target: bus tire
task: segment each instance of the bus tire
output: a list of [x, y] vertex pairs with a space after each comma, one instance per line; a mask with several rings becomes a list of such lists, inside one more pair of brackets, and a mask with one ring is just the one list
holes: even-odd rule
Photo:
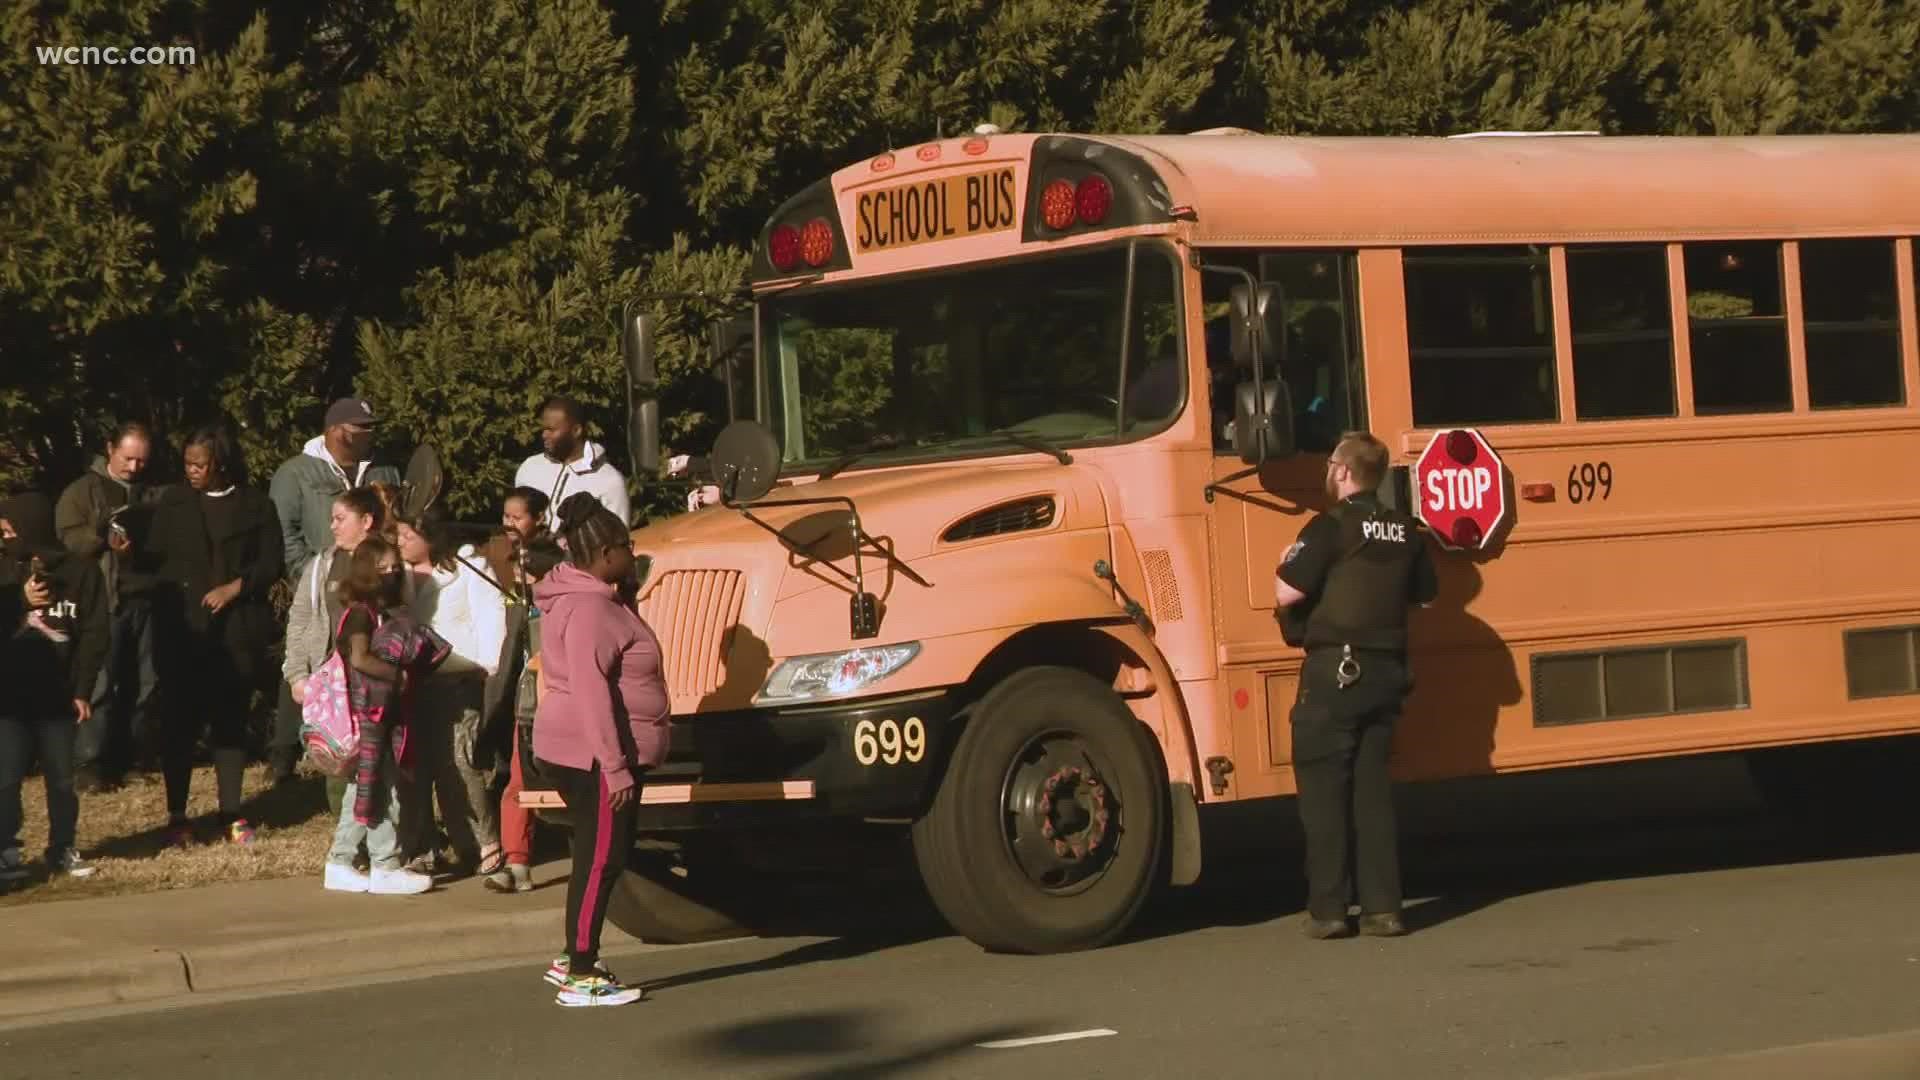
[[912, 829], [915, 858], [929, 895], [953, 928], [990, 951], [1052, 953], [1105, 946], [1127, 930], [1164, 879], [1169, 816], [1167, 784], [1151, 736], [1109, 687], [1081, 671], [1060, 666], [1021, 669], [988, 692], [971, 712], [930, 808]]
[[685, 877], [675, 873], [667, 861], [637, 852], [614, 886], [608, 902], [607, 921], [626, 934], [647, 943], [682, 944], [722, 940], [751, 935], [753, 889], [738, 876], [726, 873], [718, 867], [708, 869], [704, 876], [696, 866]]

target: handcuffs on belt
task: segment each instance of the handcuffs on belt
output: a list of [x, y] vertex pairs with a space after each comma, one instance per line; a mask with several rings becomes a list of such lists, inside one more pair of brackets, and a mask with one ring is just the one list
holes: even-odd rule
[[1360, 679], [1361, 667], [1354, 657], [1351, 645], [1343, 645], [1343, 652], [1335, 672], [1337, 689], [1344, 690], [1355, 684]]

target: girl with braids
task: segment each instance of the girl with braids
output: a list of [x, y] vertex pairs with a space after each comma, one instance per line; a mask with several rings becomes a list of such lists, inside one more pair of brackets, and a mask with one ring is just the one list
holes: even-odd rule
[[552, 963], [546, 977], [560, 987], [556, 1000], [563, 1006], [624, 1005], [644, 996], [640, 987], [622, 985], [597, 959], [607, 904], [632, 842], [641, 772], [664, 759], [667, 743], [669, 704], [657, 638], [633, 610], [616, 599], [616, 586], [628, 578], [634, 565], [627, 525], [587, 492], [576, 492], [558, 507], [558, 532], [570, 559], [533, 587], [535, 603], [541, 614], [542, 692], [533, 729], [534, 753], [542, 771], [556, 777], [573, 821], [573, 859], [566, 910], [566, 952]]

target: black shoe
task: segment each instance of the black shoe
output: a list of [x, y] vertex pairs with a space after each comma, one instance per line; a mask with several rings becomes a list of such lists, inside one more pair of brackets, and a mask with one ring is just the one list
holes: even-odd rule
[[1351, 927], [1345, 918], [1323, 920], [1309, 916], [1303, 925], [1303, 933], [1309, 938], [1319, 940], [1350, 937], [1353, 932]]
[[1379, 937], [1395, 937], [1407, 935], [1408, 931], [1398, 913], [1385, 913], [1383, 914], [1363, 914], [1359, 920], [1359, 932], [1365, 935]]

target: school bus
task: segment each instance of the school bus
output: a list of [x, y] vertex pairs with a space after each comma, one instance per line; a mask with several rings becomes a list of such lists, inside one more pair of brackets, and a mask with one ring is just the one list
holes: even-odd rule
[[[755, 831], [798, 822], [863, 821], [904, 827], [926, 888], [955, 929], [990, 949], [1043, 952], [1098, 946], [1124, 931], [1156, 888], [1198, 878], [1201, 807], [1293, 793], [1288, 716], [1303, 656], [1283, 642], [1273, 611], [1275, 568], [1324, 494], [1325, 456], [1343, 430], [1372, 430], [1397, 456], [1383, 495], [1417, 507], [1407, 471], [1437, 436], [1469, 431], [1501, 456], [1506, 503], [1497, 532], [1438, 550], [1441, 597], [1413, 616], [1414, 693], [1395, 737], [1395, 775], [1413, 780], [1909, 735], [1920, 730], [1920, 490], [1905, 473], [1920, 456], [1920, 357], [1914, 237], [1920, 233], [1920, 136], [1302, 138], [1222, 131], [1168, 137], [983, 132], [872, 156], [781, 204], [754, 249], [753, 360], [712, 460], [726, 502], [636, 531], [647, 565], [638, 607], [665, 643], [674, 714], [673, 759], [648, 780], [641, 841], [688, 853], [675, 894]], [[624, 923], [650, 936], [673, 936], [653, 898], [625, 905]]]

